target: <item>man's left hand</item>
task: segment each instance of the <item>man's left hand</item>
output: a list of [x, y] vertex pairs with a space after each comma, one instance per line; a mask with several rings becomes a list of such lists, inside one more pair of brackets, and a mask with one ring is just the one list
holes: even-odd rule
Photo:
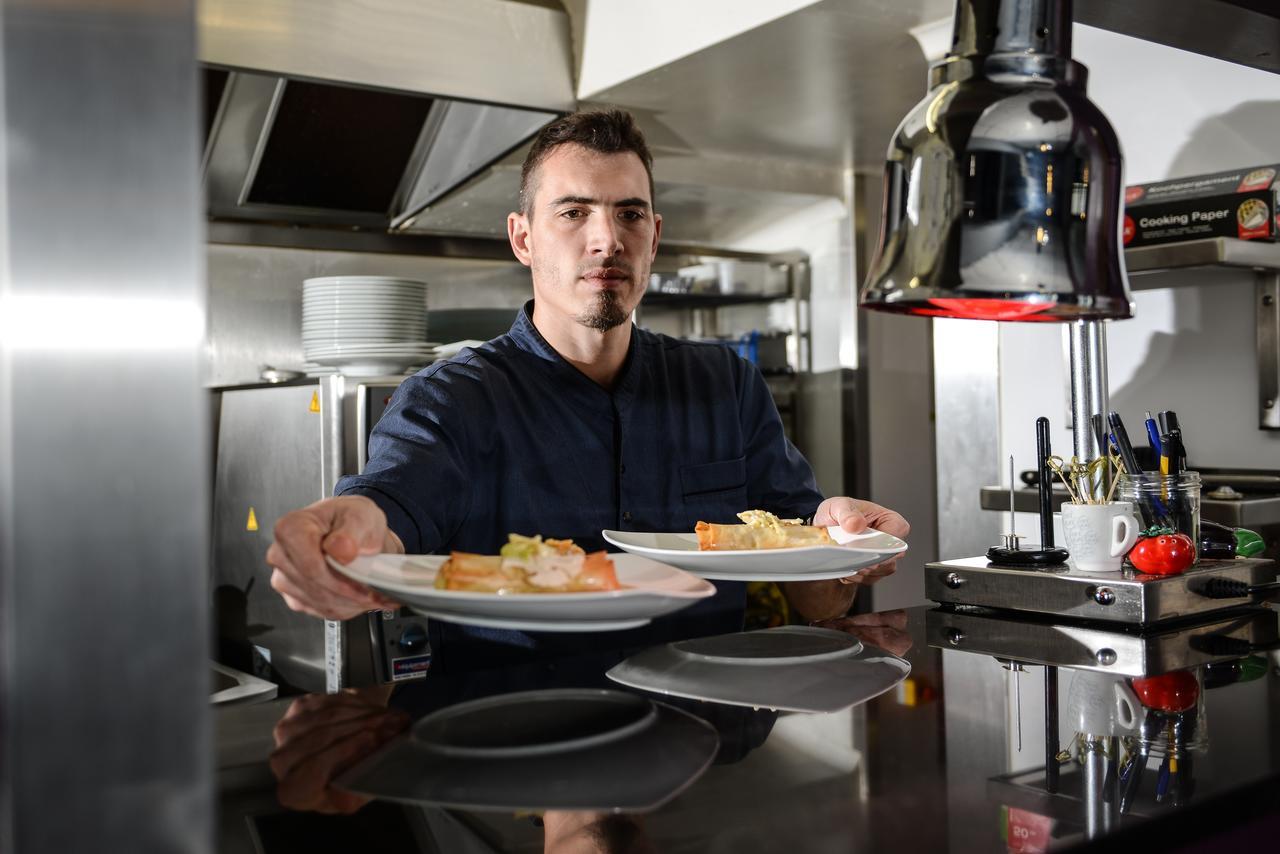
[[[872, 502], [845, 497], [832, 497], [823, 501], [816, 510], [813, 522], [814, 526], [838, 526], [848, 533], [859, 533], [871, 528], [905, 539], [910, 531], [910, 525], [901, 514]], [[897, 557], [860, 571], [854, 575], [839, 579], [842, 584], [872, 583], [896, 571]]]
[[823, 501], [815, 511], [813, 523], [816, 526], [839, 526], [848, 533], [859, 533], [869, 528], [873, 528], [904, 539], [909, 535], [910, 525], [899, 513], [871, 502], [847, 497], [832, 497]]

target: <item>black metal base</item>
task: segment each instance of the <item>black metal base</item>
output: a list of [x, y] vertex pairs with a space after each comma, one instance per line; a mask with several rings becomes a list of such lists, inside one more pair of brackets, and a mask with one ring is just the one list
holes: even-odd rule
[[998, 566], [1023, 567], [1033, 568], [1058, 566], [1066, 562], [1069, 556], [1068, 551], [1062, 548], [1036, 549], [1010, 549], [994, 546], [988, 549], [986, 556], [989, 562]]

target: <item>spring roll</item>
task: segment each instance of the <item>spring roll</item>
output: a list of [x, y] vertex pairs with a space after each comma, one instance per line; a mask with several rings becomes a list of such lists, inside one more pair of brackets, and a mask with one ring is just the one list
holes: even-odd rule
[[799, 520], [784, 520], [764, 511], [747, 511], [739, 514], [745, 524], [718, 524], [699, 521], [695, 529], [700, 550], [748, 550], [790, 548], [835, 544], [825, 527], [802, 525]]
[[505, 594], [525, 593], [600, 591], [617, 590], [623, 588], [617, 578], [614, 563], [604, 551], [584, 554], [580, 548], [559, 548], [554, 544], [545, 553], [514, 556], [493, 556], [454, 552], [437, 573], [434, 586], [441, 589]]

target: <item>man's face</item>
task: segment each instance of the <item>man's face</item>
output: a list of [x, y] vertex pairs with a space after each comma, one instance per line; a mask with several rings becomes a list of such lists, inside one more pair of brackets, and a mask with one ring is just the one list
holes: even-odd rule
[[518, 260], [531, 268], [535, 299], [541, 308], [603, 332], [626, 322], [644, 294], [660, 236], [661, 218], [652, 211], [648, 176], [640, 157], [630, 152], [605, 155], [575, 144], [564, 144], [554, 149], [535, 170], [529, 214], [512, 213], [508, 220], [509, 237]]

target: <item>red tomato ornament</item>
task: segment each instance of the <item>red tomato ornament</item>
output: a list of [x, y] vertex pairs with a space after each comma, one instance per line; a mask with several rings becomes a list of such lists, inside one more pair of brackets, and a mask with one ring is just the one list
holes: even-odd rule
[[1159, 575], [1172, 575], [1182, 573], [1194, 563], [1196, 555], [1195, 546], [1190, 537], [1183, 533], [1163, 532], [1139, 539], [1128, 554], [1129, 562], [1140, 572]]
[[1199, 695], [1199, 685], [1194, 675], [1187, 671], [1178, 671], [1153, 677], [1132, 679], [1132, 687], [1142, 705], [1150, 709], [1171, 713], [1183, 712], [1190, 709], [1195, 705]]

